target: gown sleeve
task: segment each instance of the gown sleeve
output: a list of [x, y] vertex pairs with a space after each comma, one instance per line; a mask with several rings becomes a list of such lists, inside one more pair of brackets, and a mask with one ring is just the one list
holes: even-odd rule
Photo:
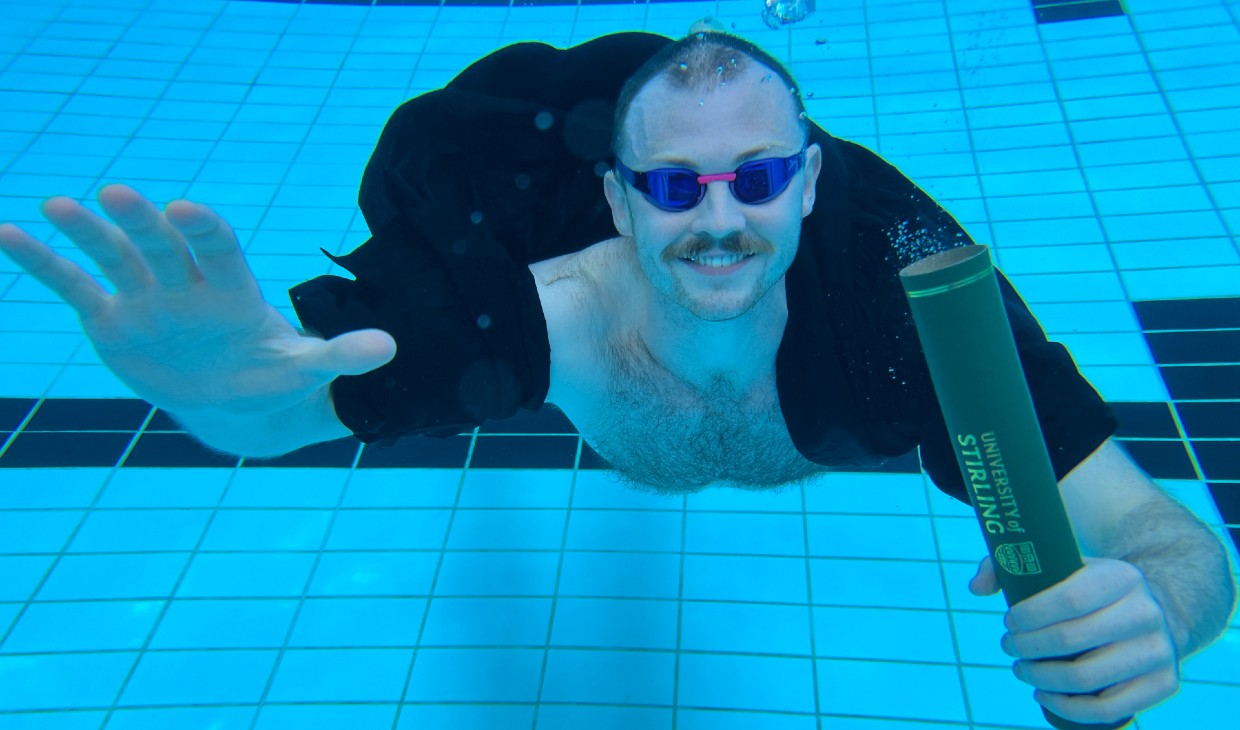
[[[787, 277], [789, 317], [776, 368], [783, 413], [795, 446], [808, 458], [824, 465], [874, 467], [918, 447], [923, 467], [939, 490], [966, 504], [969, 500], [898, 274], [901, 268], [932, 253], [974, 242], [953, 217], [891, 164], [863, 146], [834, 138], [816, 126], [810, 135], [825, 151], [814, 211], [804, 222], [800, 248]], [[1064, 345], [1051, 341], [1002, 272], [997, 279], [1056, 477], [1061, 479], [1118, 429], [1116, 416], [1082, 375]]]
[[405, 102], [390, 117], [365, 169], [358, 200], [372, 237], [346, 256], [325, 254], [354, 277], [324, 275], [290, 289], [294, 309], [307, 331], [325, 338], [364, 328], [381, 328], [395, 338], [398, 350], [392, 362], [363, 375], [338, 377], [330, 386], [337, 417], [363, 442], [389, 444], [407, 434], [447, 436], [542, 405], [549, 388], [550, 356], [546, 322], [529, 264], [575, 251], [615, 235], [600, 178], [609, 166], [614, 104], [624, 80], [669, 39], [651, 34], [621, 32], [563, 50], [540, 43], [520, 43], [500, 49], [468, 67], [443, 88]]

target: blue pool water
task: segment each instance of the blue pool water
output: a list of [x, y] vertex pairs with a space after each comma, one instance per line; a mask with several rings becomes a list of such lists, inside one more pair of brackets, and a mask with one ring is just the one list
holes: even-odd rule
[[[687, 497], [656, 497], [620, 488], [563, 418], [549, 409], [448, 440], [414, 441], [383, 453], [347, 439], [262, 463], [208, 453], [133, 395], [99, 364], [67, 306], [0, 256], [0, 730], [357, 728], [910, 730], [1046, 728], [1038, 707], [999, 647], [1005, 603], [966, 589], [986, 549], [970, 510], [940, 493], [920, 472], [915, 453], [883, 472], [830, 474], [805, 487], [770, 493], [713, 490]], [[105, 182], [126, 182], [161, 204], [182, 196], [211, 205], [232, 223], [268, 298], [292, 318], [286, 288], [331, 270], [318, 248], [345, 253], [369, 236], [355, 200], [361, 172], [388, 114], [405, 99], [440, 86], [476, 58], [514, 41], [541, 40], [564, 47], [622, 29], [682, 35], [694, 19], [711, 14], [788, 63], [804, 89], [809, 113], [828, 131], [876, 149], [943, 203], [995, 256], [1052, 338], [1066, 343], [1087, 377], [1121, 416], [1120, 440], [1158, 482], [1198, 514], [1234, 549], [1240, 506], [1240, 1], [1205, 0], [1056, 3], [1026, 0], [821, 0], [808, 20], [773, 31], [761, 21], [762, 1], [407, 4], [151, 0], [0, 0], [0, 215], [86, 264], [37, 212], [52, 194], [90, 200]], [[1185, 665], [1180, 695], [1139, 716], [1139, 730], [1234, 729], [1240, 704], [1240, 623]]]

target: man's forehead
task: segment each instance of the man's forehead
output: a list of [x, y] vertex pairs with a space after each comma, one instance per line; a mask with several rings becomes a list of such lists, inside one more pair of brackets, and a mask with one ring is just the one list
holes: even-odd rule
[[625, 123], [625, 137], [631, 154], [641, 160], [694, 163], [704, 154], [720, 160], [724, 157], [740, 162], [772, 149], [799, 148], [803, 136], [792, 94], [774, 72], [752, 60], [743, 72], [721, 86], [679, 88], [662, 77], [656, 77], [635, 96]]

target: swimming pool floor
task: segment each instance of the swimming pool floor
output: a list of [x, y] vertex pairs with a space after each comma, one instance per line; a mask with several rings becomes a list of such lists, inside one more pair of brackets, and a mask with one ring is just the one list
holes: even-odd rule
[[[833, 474], [804, 487], [769, 494], [718, 490], [678, 499], [625, 491], [552, 408], [447, 440], [409, 440], [385, 452], [342, 439], [265, 463], [211, 454], [119, 384], [99, 363], [66, 305], [0, 257], [0, 730], [356, 728], [910, 730], [1045, 728], [1046, 722], [999, 647], [1005, 603], [966, 590], [985, 549], [971, 510], [941, 494], [920, 472], [915, 453], [880, 472]], [[1240, 516], [1240, 1], [1130, 0], [1125, 15], [1049, 22], [1050, 14], [1082, 11], [1029, 0], [822, 0], [809, 20], [775, 31], [762, 24], [759, 2], [421, 4], [136, 0], [0, 1], [0, 221], [12, 221], [82, 261], [37, 213], [42, 198], [63, 194], [89, 201], [105, 182], [127, 182], [161, 204], [182, 196], [212, 205], [233, 224], [268, 298], [292, 318], [286, 288], [330, 270], [317, 248], [347, 252], [369, 236], [355, 202], [361, 172], [388, 114], [407, 98], [440, 86], [477, 57], [519, 39], [569, 45], [622, 29], [681, 35], [695, 18], [712, 14], [788, 63], [804, 89], [809, 113], [830, 132], [876, 149], [942, 202], [994, 256], [1053, 338], [1067, 344], [1086, 376], [1121, 415], [1120, 438], [1147, 471], [1220, 533], [1234, 553]], [[1232, 729], [1240, 701], [1240, 623], [1185, 665], [1181, 694], [1138, 717], [1138, 730]]]

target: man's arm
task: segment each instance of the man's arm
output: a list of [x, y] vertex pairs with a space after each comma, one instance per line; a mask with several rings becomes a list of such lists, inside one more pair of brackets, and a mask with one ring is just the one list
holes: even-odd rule
[[1215, 534], [1195, 515], [1156, 485], [1115, 442], [1109, 439], [1060, 482], [1061, 494], [1084, 555], [1126, 561], [1140, 569], [1166, 614], [1180, 661], [1216, 640], [1227, 627], [1235, 607], [1236, 588], [1227, 551]]
[[273, 458], [312, 444], [350, 436], [352, 432], [341, 423], [334, 410], [329, 384], [321, 387], [304, 400], [285, 410], [273, 413], [248, 416], [217, 411], [200, 411], [170, 414], [189, 433], [210, 448], [230, 454], [252, 458]]
[[229, 453], [260, 457], [281, 455], [305, 445], [349, 435], [331, 404], [330, 383], [341, 375], [356, 375], [376, 369], [394, 357], [396, 340], [388, 333], [371, 329], [342, 333], [330, 340], [302, 336], [264, 297], [229, 224], [207, 206], [176, 200], [163, 211], [128, 186], [110, 185], [99, 191], [99, 204], [113, 222], [108, 222], [68, 197], [53, 197], [43, 204], [44, 216], [97, 264], [115, 291], [109, 292], [88, 271], [13, 225], [0, 225], [0, 250], [72, 307], [101, 362], [139, 397], [172, 415], [209, 446]]

